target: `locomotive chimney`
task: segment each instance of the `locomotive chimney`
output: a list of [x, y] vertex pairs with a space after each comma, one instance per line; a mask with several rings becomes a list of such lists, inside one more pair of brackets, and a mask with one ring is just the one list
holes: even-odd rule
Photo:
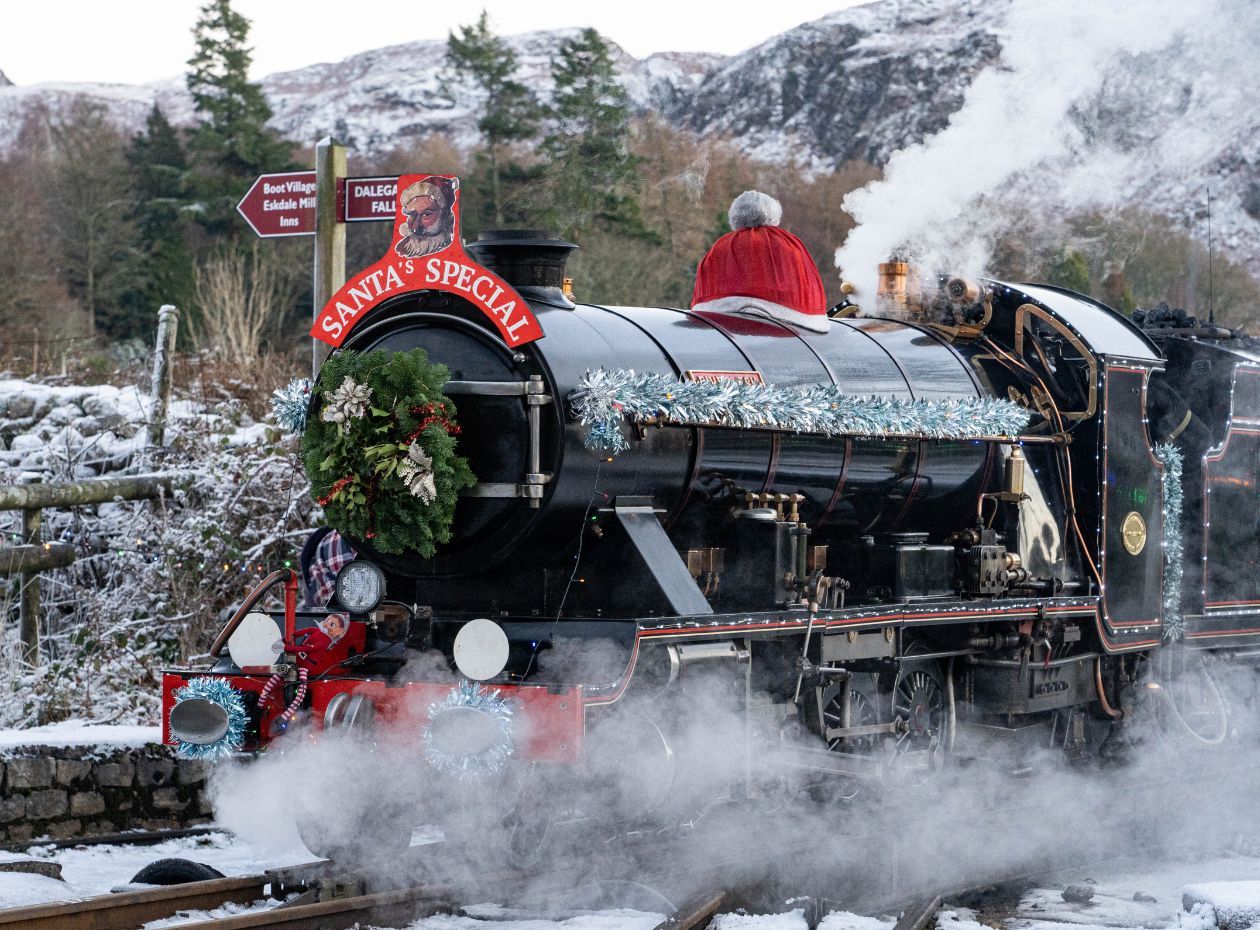
[[565, 267], [569, 253], [578, 248], [575, 244], [541, 230], [505, 229], [483, 231], [475, 241], [467, 244], [466, 248], [476, 261], [499, 275], [528, 299], [567, 309], [576, 306], [566, 293]]
[[920, 318], [924, 312], [919, 269], [905, 261], [899, 260], [895, 258], [878, 266], [879, 280], [876, 298], [876, 305], [879, 311], [900, 318]]

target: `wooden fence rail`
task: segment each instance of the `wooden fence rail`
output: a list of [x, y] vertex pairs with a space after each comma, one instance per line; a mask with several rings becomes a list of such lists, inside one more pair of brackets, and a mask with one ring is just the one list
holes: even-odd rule
[[143, 475], [85, 480], [62, 483], [16, 485], [0, 487], [0, 510], [20, 510], [22, 514], [22, 541], [19, 545], [0, 548], [0, 575], [22, 574], [20, 602], [20, 635], [23, 661], [33, 666], [38, 664], [39, 650], [40, 571], [71, 565], [76, 557], [75, 547], [66, 544], [41, 542], [42, 509], [157, 498], [167, 493], [178, 484], [187, 481], [189, 476], [183, 473], [157, 473]]

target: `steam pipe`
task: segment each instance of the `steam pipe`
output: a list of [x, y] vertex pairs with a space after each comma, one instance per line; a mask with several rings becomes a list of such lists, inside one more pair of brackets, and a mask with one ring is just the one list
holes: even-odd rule
[[1096, 659], [1095, 666], [1095, 684], [1098, 700], [1105, 714], [1113, 719], [1117, 719], [1123, 717], [1123, 711], [1115, 708], [1111, 705], [1106, 695], [1103, 684], [1101, 663], [1103, 658], [1100, 656]]
[[285, 578], [286, 574], [291, 575], [293, 583], [296, 586], [296, 574], [290, 570], [280, 569], [272, 572], [259, 583], [242, 602], [212, 645], [209, 654], [213, 658], [217, 658], [230, 637], [248, 613], [275, 584]]

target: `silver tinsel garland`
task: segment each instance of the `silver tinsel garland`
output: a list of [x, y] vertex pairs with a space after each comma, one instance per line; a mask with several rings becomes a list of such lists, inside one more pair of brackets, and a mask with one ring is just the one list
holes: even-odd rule
[[719, 425], [740, 428], [757, 428], [833, 436], [907, 436], [936, 439], [961, 439], [1017, 434], [1029, 424], [1030, 412], [1015, 403], [1002, 399], [966, 398], [943, 400], [908, 400], [890, 397], [850, 395], [835, 387], [781, 388], [732, 380], [682, 381], [670, 375], [589, 369], [569, 397], [573, 417], [589, 428], [585, 443], [589, 449], [617, 453], [630, 448], [620, 426], [625, 419], [638, 423], [657, 422], [683, 426]]
[[305, 431], [307, 412], [311, 396], [312, 382], [310, 378], [295, 378], [284, 387], [272, 392], [271, 403], [275, 420], [279, 426], [289, 432], [300, 435]]
[[[497, 692], [466, 680], [460, 682], [444, 700], [429, 706], [429, 722], [423, 731], [426, 759], [438, 771], [455, 775], [460, 781], [472, 781], [495, 775], [500, 772], [514, 751], [512, 728], [513, 707]], [[461, 754], [448, 751], [435, 744], [432, 721], [453, 708], [470, 708], [490, 718], [496, 731], [496, 740], [492, 745], [478, 752]]]
[[209, 701], [222, 707], [227, 715], [227, 730], [219, 739], [207, 744], [191, 743], [175, 738], [176, 753], [182, 758], [213, 761], [227, 757], [240, 750], [243, 745], [248, 716], [241, 694], [224, 679], [215, 677], [194, 678], [174, 693], [175, 707], [187, 699], [199, 699]]
[[1182, 486], [1183, 458], [1180, 450], [1170, 443], [1156, 445], [1154, 452], [1164, 465], [1161, 481], [1163, 496], [1163, 554], [1165, 566], [1163, 588], [1164, 640], [1175, 641], [1184, 637], [1184, 622], [1181, 613], [1181, 602], [1184, 565], [1182, 529], [1183, 490]]

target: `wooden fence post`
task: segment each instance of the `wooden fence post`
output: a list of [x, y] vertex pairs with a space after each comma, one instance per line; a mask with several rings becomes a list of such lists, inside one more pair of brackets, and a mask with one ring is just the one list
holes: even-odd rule
[[[20, 610], [20, 633], [22, 660], [32, 667], [37, 667], [39, 662], [39, 620], [41, 585], [39, 571], [22, 572], [21, 579]], [[22, 534], [24, 543], [28, 545], [38, 545], [41, 533], [42, 509], [22, 509]]]
[[148, 446], [162, 446], [172, 383], [172, 365], [179, 319], [179, 311], [174, 305], [164, 305], [159, 309], [157, 333], [150, 390], [151, 407], [152, 411], [149, 425]]

